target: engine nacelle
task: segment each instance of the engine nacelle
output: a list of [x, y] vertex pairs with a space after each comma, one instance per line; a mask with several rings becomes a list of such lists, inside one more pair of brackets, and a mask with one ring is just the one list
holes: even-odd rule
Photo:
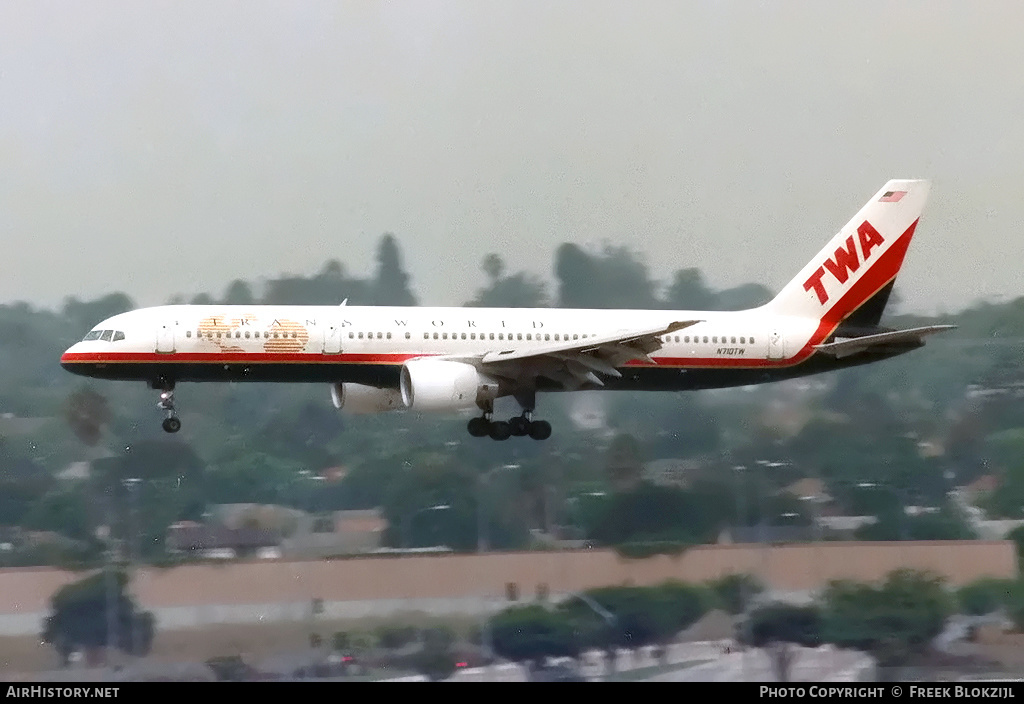
[[497, 380], [482, 374], [471, 364], [454, 361], [426, 359], [408, 361], [402, 368], [400, 385], [402, 400], [406, 408], [415, 411], [453, 411], [478, 407], [478, 401], [492, 400], [497, 396], [499, 387]]
[[392, 389], [384, 389], [352, 383], [336, 383], [331, 385], [331, 397], [335, 407], [354, 414], [371, 414], [403, 409], [402, 396], [398, 390]]

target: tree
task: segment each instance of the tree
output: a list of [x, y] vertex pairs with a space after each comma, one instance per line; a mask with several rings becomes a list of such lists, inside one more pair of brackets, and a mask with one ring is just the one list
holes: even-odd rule
[[823, 639], [840, 647], [859, 649], [870, 653], [882, 668], [900, 667], [915, 655], [924, 652], [942, 629], [953, 605], [940, 577], [914, 570], [897, 570], [889, 575], [884, 584], [878, 586], [846, 581], [833, 582], [825, 592], [823, 600]]
[[709, 582], [707, 586], [715, 596], [718, 605], [728, 613], [735, 615], [742, 613], [757, 595], [764, 591], [764, 587], [754, 576], [746, 574], [730, 574]]
[[636, 488], [642, 479], [643, 467], [640, 451], [640, 447], [635, 437], [629, 434], [619, 433], [614, 437], [607, 453], [607, 473], [610, 485], [617, 491], [628, 491]]
[[530, 273], [521, 272], [505, 277], [505, 263], [497, 254], [489, 254], [484, 259], [481, 266], [488, 279], [488, 285], [478, 291], [475, 298], [466, 305], [473, 307], [544, 307], [548, 304], [545, 284]]
[[251, 288], [247, 282], [240, 280], [235, 280], [229, 286], [224, 297], [224, 303], [228, 305], [250, 305], [256, 301]]
[[1006, 605], [1017, 584], [1014, 580], [1010, 580], [991, 578], [982, 578], [964, 586], [957, 591], [957, 603], [961, 613], [971, 615], [980, 616], [992, 613]]
[[[45, 620], [41, 640], [55, 648], [66, 666], [72, 653], [79, 649], [96, 650], [105, 648], [110, 644], [127, 653], [140, 656], [149, 653], [154, 634], [154, 619], [151, 613], [138, 611], [134, 601], [124, 592], [129, 579], [123, 571], [111, 573], [101, 572], [62, 587], [51, 599], [51, 614]], [[112, 612], [118, 616], [113, 624], [116, 630], [111, 634], [109, 616]]]
[[91, 301], [80, 301], [76, 298], [72, 297], [66, 300], [63, 307], [63, 314], [82, 334], [91, 329], [99, 322], [117, 314], [129, 311], [135, 308], [135, 304], [130, 297], [123, 293], [113, 293]]
[[578, 655], [580, 643], [570, 621], [538, 604], [509, 608], [496, 615], [491, 621], [492, 643], [496, 654], [516, 662], [530, 662], [547, 657], [574, 656]]
[[503, 277], [505, 270], [505, 263], [499, 254], [491, 253], [485, 256], [482, 264], [482, 268], [488, 278], [490, 284], [493, 285]]
[[77, 437], [88, 446], [95, 446], [99, 441], [106, 425], [110, 422], [111, 414], [106, 398], [89, 387], [83, 387], [69, 396], [66, 401], [64, 408], [64, 415], [67, 422]]
[[412, 306], [416, 305], [415, 297], [409, 288], [409, 276], [402, 267], [401, 257], [395, 236], [387, 232], [380, 240], [377, 253], [377, 271], [374, 287], [373, 299], [375, 305], [388, 306]]
[[800, 606], [782, 603], [773, 603], [760, 607], [749, 615], [740, 635], [739, 642], [770, 650], [775, 671], [778, 681], [788, 682], [792, 660], [791, 646], [818, 647], [821, 643], [821, 634], [822, 624], [820, 610], [816, 605]]

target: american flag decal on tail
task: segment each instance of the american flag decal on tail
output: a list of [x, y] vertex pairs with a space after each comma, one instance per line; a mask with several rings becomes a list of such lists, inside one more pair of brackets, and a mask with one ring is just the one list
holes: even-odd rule
[[898, 202], [905, 194], [906, 196], [906, 191], [887, 191], [879, 200], [879, 202]]

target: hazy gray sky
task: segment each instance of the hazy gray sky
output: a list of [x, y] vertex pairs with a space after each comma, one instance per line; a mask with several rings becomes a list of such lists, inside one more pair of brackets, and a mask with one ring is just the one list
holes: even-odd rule
[[316, 272], [327, 258], [339, 258], [352, 273], [371, 273], [377, 239], [387, 230], [398, 236], [415, 291], [426, 305], [460, 305], [483, 283], [480, 261], [487, 252], [501, 252], [512, 270], [526, 268], [552, 282], [552, 253], [562, 241], [628, 243], [644, 254], [654, 276], [664, 281], [675, 269], [699, 266], [716, 288], [756, 281], [778, 290], [888, 178], [933, 178], [932, 196], [896, 287], [908, 310], [953, 310], [981, 297], [1024, 295], [1020, 261], [1024, 258], [1024, 4], [1017, 2], [864, 1], [844, 2], [665, 1], [261, 2], [56, 2], [0, 0], [0, 302], [23, 300], [54, 306], [69, 294], [85, 298], [123, 289], [141, 305], [165, 303], [173, 294], [222, 293], [231, 279]]

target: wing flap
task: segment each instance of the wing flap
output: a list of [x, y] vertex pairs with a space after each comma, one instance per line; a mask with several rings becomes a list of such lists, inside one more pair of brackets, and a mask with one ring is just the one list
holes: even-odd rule
[[864, 351], [872, 347], [883, 345], [921, 342], [925, 336], [952, 329], [957, 326], [951, 325], [938, 325], [876, 334], [853, 338], [842, 339], [829, 343], [815, 346], [815, 350], [838, 357], [844, 357]]
[[604, 335], [569, 341], [565, 341], [542, 345], [531, 345], [490, 352], [484, 354], [480, 361], [485, 365], [500, 362], [547, 356], [557, 356], [564, 359], [566, 355], [576, 359], [581, 355], [600, 352], [609, 353], [629, 348], [629, 359], [636, 358], [650, 360], [648, 353], [660, 348], [660, 342], [654, 339], [658, 336], [668, 334], [702, 322], [698, 320], [674, 322], [666, 326], [660, 326], [643, 329], [627, 329]]

